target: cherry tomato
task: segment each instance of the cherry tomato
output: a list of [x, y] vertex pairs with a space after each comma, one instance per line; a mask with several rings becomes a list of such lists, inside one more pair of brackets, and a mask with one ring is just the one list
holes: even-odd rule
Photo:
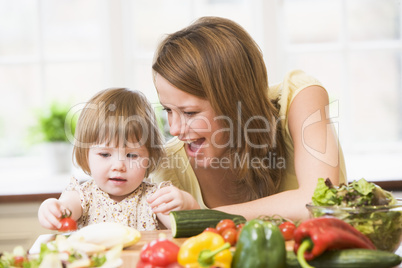
[[64, 212], [60, 221], [62, 225], [58, 230], [58, 231], [63, 232], [68, 232], [77, 230], [77, 225], [76, 221], [71, 218], [71, 211], [68, 215], [66, 212]]
[[237, 239], [237, 230], [234, 228], [228, 228], [223, 230], [222, 234], [221, 234], [225, 242], [227, 242], [231, 244], [231, 246], [232, 246], [236, 245]]
[[286, 241], [291, 240], [293, 239], [293, 235], [296, 228], [295, 224], [291, 222], [287, 221], [279, 225], [279, 228], [283, 236]]
[[64, 218], [60, 221], [62, 225], [59, 229], [59, 231], [64, 232], [68, 232], [77, 230], [77, 224], [73, 219], [69, 218]]
[[204, 232], [208, 231], [213, 232], [219, 234], [220, 234], [216, 228], [211, 227], [207, 227], [204, 231]]
[[239, 240], [240, 235], [241, 231], [245, 224], [243, 223], [236, 225], [237, 233], [237, 240]]
[[243, 228], [245, 224], [243, 223], [241, 223], [237, 225], [236, 226], [237, 231], [239, 231]]
[[232, 228], [236, 229], [236, 226], [233, 220], [229, 219], [224, 219], [219, 222], [218, 223], [216, 226], [217, 231], [221, 234], [226, 229]]
[[17, 267], [23, 267], [23, 264], [25, 260], [25, 257], [23, 256], [15, 256], [13, 257], [14, 259], [14, 266]]

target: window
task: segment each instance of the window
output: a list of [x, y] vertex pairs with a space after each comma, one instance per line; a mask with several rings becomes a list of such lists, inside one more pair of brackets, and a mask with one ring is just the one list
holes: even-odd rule
[[74, 1], [28, 0], [19, 0], [13, 1], [1, 0], [0, 5], [0, 33], [2, 37], [0, 43], [0, 75], [1, 93], [4, 98], [0, 110], [0, 156], [17, 156], [27, 153], [27, 143], [30, 127], [33, 123], [33, 116], [36, 109], [54, 100], [68, 100], [72, 103], [84, 100], [101, 88], [105, 86], [103, 45], [104, 36], [101, 20], [101, 14], [102, 10], [97, 0]]
[[215, 15], [234, 19], [248, 29], [257, 39], [261, 40], [262, 33], [260, 8], [262, 0], [109, 0], [18, 0], [12, 1], [0, 0], [0, 91], [4, 99], [0, 108], [0, 174], [3, 178], [14, 179], [43, 177], [49, 169], [43, 156], [43, 149], [29, 144], [29, 129], [35, 122], [35, 110], [54, 101], [68, 102], [72, 105], [85, 103], [96, 91], [110, 87], [126, 87], [143, 91], [154, 104], [158, 102], [152, 79], [151, 67], [153, 55], [158, 42], [163, 36], [186, 26], [200, 16]]
[[402, 96], [401, 79], [402, 75], [401, 64], [402, 41], [401, 32], [401, 1], [388, 0], [282, 0], [280, 7], [280, 24], [283, 30], [282, 39], [285, 58], [284, 69], [302, 69], [314, 75], [327, 87], [334, 110], [333, 119], [338, 122], [340, 140], [345, 153], [349, 181], [363, 177], [370, 179], [401, 179], [401, 169], [398, 164], [402, 159]]
[[[231, 18], [246, 28], [261, 47], [267, 64], [269, 83], [278, 82], [289, 69], [300, 68], [320, 79], [330, 93], [333, 120], [337, 121], [340, 140], [346, 156], [349, 179], [364, 177], [368, 179], [400, 179], [402, 155], [402, 122], [401, 55], [402, 47], [401, 6], [398, 0], [171, 0], [13, 0], [0, 0], [0, 91], [4, 99], [0, 108], [0, 167], [4, 178], [4, 170], [13, 166], [12, 158], [32, 156], [38, 164], [36, 150], [27, 144], [29, 129], [34, 123], [34, 110], [54, 100], [69, 101], [72, 105], [87, 101], [95, 92], [108, 87], [127, 87], [143, 91], [154, 104], [158, 101], [152, 80], [151, 67], [153, 54], [160, 39], [165, 35], [186, 26], [200, 16], [213, 15]], [[29, 170], [34, 164], [26, 164], [24, 169]]]
[[158, 102], [156, 91], [152, 82], [152, 77], [151, 68], [153, 55], [159, 42], [165, 35], [176, 31], [187, 26], [197, 18], [203, 16], [220, 16], [230, 18], [236, 21], [248, 29], [256, 38], [262, 36], [262, 29], [259, 25], [262, 14], [258, 14], [259, 6], [261, 6], [261, 0], [254, 0], [250, 1], [244, 0], [171, 0], [167, 1], [163, 0], [139, 0], [135, 1], [123, 1], [123, 8], [127, 10], [125, 32], [126, 44], [130, 44], [126, 52], [130, 60], [127, 64], [127, 79], [130, 84], [135, 84], [138, 89], [146, 90], [150, 99], [155, 102]]
[[159, 39], [165, 34], [175, 31], [187, 25], [196, 18], [203, 15], [217, 15], [231, 17], [252, 30], [255, 23], [254, 13], [257, 8], [254, 4], [259, 1], [221, 0], [173, 0], [169, 1], [157, 0], [150, 1], [146, 0], [107, 0], [103, 1], [93, 0], [18, 0], [14, 1], [0, 0], [0, 79], [2, 95], [7, 97], [0, 108], [0, 156], [16, 156], [28, 153], [29, 149], [26, 145], [28, 129], [33, 123], [34, 110], [55, 100], [68, 101], [73, 104], [84, 102], [101, 89], [118, 86], [134, 88], [144, 92], [153, 102], [157, 102], [156, 92], [152, 83], [151, 68], [152, 57]]

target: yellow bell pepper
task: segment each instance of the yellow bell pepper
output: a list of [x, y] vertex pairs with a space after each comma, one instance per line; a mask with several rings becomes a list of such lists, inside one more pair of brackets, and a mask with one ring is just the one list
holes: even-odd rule
[[180, 248], [178, 255], [178, 263], [185, 267], [197, 268], [206, 267], [215, 267], [230, 268], [232, 260], [232, 254], [229, 249], [231, 244], [225, 242], [221, 235], [211, 232], [207, 231], [195, 236], [189, 238], [184, 242]]

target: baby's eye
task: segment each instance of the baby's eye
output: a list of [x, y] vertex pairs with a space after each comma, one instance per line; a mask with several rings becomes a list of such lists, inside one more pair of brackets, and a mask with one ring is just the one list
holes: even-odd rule
[[139, 155], [138, 154], [130, 153], [126, 155], [128, 156], [126, 157], [133, 159], [135, 159], [139, 157]]
[[110, 153], [99, 153], [100, 156], [105, 158], [110, 156]]

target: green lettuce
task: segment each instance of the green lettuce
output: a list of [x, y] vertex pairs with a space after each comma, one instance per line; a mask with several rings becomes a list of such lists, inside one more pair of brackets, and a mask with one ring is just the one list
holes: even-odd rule
[[334, 187], [328, 186], [323, 178], [319, 178], [312, 199], [314, 205], [321, 206], [326, 206], [339, 205], [340, 201], [338, 197], [337, 196], [337, 191]]
[[370, 194], [371, 194], [375, 187], [376, 186], [372, 183], [367, 182], [366, 180], [362, 178], [362, 179], [355, 181], [354, 181], [350, 184], [353, 189], [354, 189], [362, 195], [366, 196]]

